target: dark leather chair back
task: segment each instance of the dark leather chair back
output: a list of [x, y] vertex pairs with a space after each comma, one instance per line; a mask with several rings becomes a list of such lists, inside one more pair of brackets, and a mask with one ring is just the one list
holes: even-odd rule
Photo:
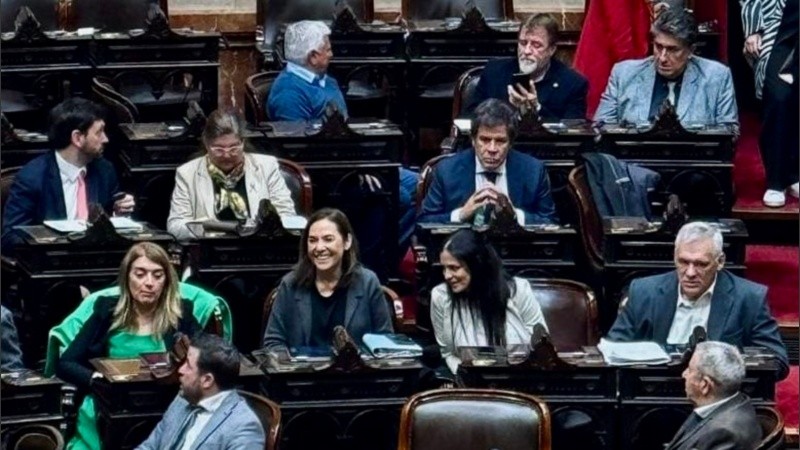
[[255, 74], [247, 78], [245, 84], [246, 95], [245, 112], [245, 117], [248, 122], [253, 125], [258, 125], [269, 120], [268, 114], [266, 109], [269, 93], [274, 82], [280, 72], [278, 71], [269, 71]]
[[398, 450], [434, 450], [449, 449], [472, 450], [500, 449], [507, 450], [543, 450], [551, 448], [550, 413], [545, 403], [533, 396], [515, 392], [486, 389], [443, 389], [424, 392], [413, 396], [406, 403], [401, 414]]
[[101, 8], [95, 0], [72, 0], [72, 12], [75, 28], [90, 27], [106, 32], [125, 32], [131, 29], [145, 29], [148, 10], [152, 3], [157, 3], [168, 18], [167, 0], [104, 0]]
[[247, 404], [260, 420], [266, 437], [264, 450], [275, 450], [277, 447], [277, 442], [280, 434], [281, 416], [281, 411], [279, 405], [263, 396], [240, 390], [236, 392], [246, 400]]
[[56, 0], [3, 0], [0, 15], [2, 18], [0, 22], [0, 31], [4, 32], [11, 32], [15, 31], [15, 21], [21, 7], [25, 6], [29, 8], [41, 26], [44, 31], [61, 29], [58, 22], [57, 6], [59, 2]]
[[14, 182], [15, 178], [21, 167], [7, 167], [0, 170], [0, 220], [2, 220], [2, 214], [10, 193], [10, 189]]
[[460, 76], [456, 83], [454, 92], [453, 101], [452, 118], [455, 119], [461, 117], [465, 117], [467, 114], [466, 107], [472, 103], [471, 101], [474, 95], [483, 70], [483, 66], [470, 68]]
[[267, 326], [271, 312], [273, 306], [277, 296], [278, 289], [274, 287], [268, 294], [264, 300], [262, 311], [261, 337], [263, 337], [266, 331]]
[[756, 450], [779, 450], [783, 449], [785, 444], [784, 421], [782, 416], [775, 408], [767, 406], [756, 406], [756, 413], [762, 432], [762, 440]]
[[583, 346], [595, 346], [599, 341], [598, 310], [593, 291], [586, 285], [576, 281], [561, 279], [537, 279], [528, 279], [539, 303], [553, 341], [557, 351], [569, 352], [580, 351]]
[[280, 170], [286, 184], [291, 193], [291, 196], [295, 206], [296, 213], [307, 217], [311, 215], [313, 211], [313, 193], [312, 184], [309, 174], [303, 167], [296, 163], [285, 159], [278, 159]]
[[[401, 16], [407, 20], [441, 20], [451, 17], [462, 17], [468, 0], [402, 0], [401, 7]], [[513, 0], [475, 0], [475, 3], [486, 19], [511, 19], [514, 17]]]
[[587, 180], [586, 169], [582, 164], [572, 170], [568, 177], [568, 190], [572, 199], [578, 221], [578, 228], [586, 257], [589, 264], [596, 273], [602, 272], [604, 266], [603, 247], [603, 234], [602, 221], [596, 206]]
[[421, 210], [422, 204], [427, 193], [431, 182], [432, 182], [433, 174], [437, 164], [446, 158], [455, 155], [452, 153], [448, 154], [443, 154], [432, 158], [423, 165], [420, 171], [420, 177], [417, 185], [416, 198], [417, 211]]
[[65, 446], [64, 439], [59, 430], [50, 425], [42, 424], [27, 424], [3, 434], [8, 434], [4, 438], [5, 442], [4, 449], [13, 450], [63, 450]]
[[[335, 12], [335, 6], [336, 0], [258, 0], [257, 7], [257, 24], [263, 24], [264, 42], [268, 49], [273, 49], [278, 34], [282, 25], [302, 20], [333, 20]], [[347, 5], [352, 9], [357, 18], [364, 22], [372, 22], [374, 15], [374, 0], [346, 0]]]
[[92, 94], [97, 101], [105, 106], [113, 116], [117, 124], [122, 123], [136, 123], [139, 119], [139, 113], [138, 109], [133, 102], [115, 89], [111, 81], [102, 77], [94, 77], [92, 80]]

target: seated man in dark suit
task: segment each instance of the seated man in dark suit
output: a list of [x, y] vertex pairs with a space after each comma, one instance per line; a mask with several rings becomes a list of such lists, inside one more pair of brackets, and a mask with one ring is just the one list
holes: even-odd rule
[[[547, 14], [537, 14], [529, 17], [521, 26], [518, 39], [517, 58], [503, 58], [489, 61], [485, 66], [473, 97], [466, 106], [468, 113], [473, 113], [475, 108], [486, 99], [491, 98], [506, 100], [516, 106], [523, 106], [536, 109], [543, 120], [550, 122], [566, 119], [586, 119], [586, 99], [588, 91], [588, 81], [581, 75], [553, 57], [557, 49], [559, 26], [553, 17]], [[524, 86], [513, 86], [512, 75], [522, 72], [530, 75], [530, 83]]]
[[455, 155], [440, 162], [435, 169], [429, 189], [423, 203], [418, 222], [446, 223], [451, 222], [472, 222], [479, 225], [485, 223], [486, 205], [501, 205], [501, 194], [509, 199], [520, 224], [551, 223], [556, 221], [555, 206], [551, 196], [549, 179], [544, 164], [535, 158], [511, 149], [517, 128], [517, 112], [503, 100], [489, 99], [477, 107], [471, 125], [472, 149], [462, 150]]
[[731, 72], [728, 67], [720, 63], [694, 54], [698, 36], [698, 28], [694, 16], [682, 8], [670, 8], [660, 13], [652, 25], [653, 55], [643, 59], [623, 61], [615, 64], [593, 119], [598, 122], [643, 125], [653, 122], [665, 101], [669, 101], [675, 108], [678, 118], [683, 125], [728, 125], [738, 134], [738, 114]]
[[229, 343], [215, 335], [201, 334], [192, 338], [185, 362], [179, 368], [180, 393], [168, 408], [162, 419], [147, 439], [138, 446], [136, 450], [185, 449], [227, 449], [264, 450], [266, 437], [260, 421], [241, 396], [235, 391], [240, 369], [240, 353]]
[[113, 196], [120, 192], [116, 173], [111, 163], [101, 157], [108, 139], [105, 133], [105, 123], [101, 107], [85, 99], [73, 97], [54, 107], [50, 114], [49, 142], [54, 150], [38, 157], [26, 164], [18, 173], [11, 188], [3, 216], [2, 237], [2, 252], [8, 256], [15, 245], [22, 241], [22, 236], [13, 227], [24, 225], [37, 225], [46, 220], [67, 219], [88, 219], [88, 204], [99, 203], [108, 213], [126, 214], [132, 212], [135, 205], [133, 197], [127, 194], [115, 201]]
[[738, 347], [761, 346], [774, 354], [780, 365], [778, 377], [783, 379], [789, 371], [787, 353], [780, 336], [777, 324], [770, 314], [766, 301], [767, 287], [738, 277], [723, 269], [725, 257], [721, 232], [714, 225], [702, 222], [692, 222], [683, 226], [676, 237], [674, 256], [676, 271], [633, 280], [616, 320], [608, 334], [607, 339], [622, 341], [652, 341], [662, 344], [681, 345], [687, 343], [695, 327], [700, 326], [706, 329], [709, 340], [726, 342]]
[[737, 348], [725, 343], [713, 341], [699, 343], [683, 375], [687, 397], [696, 406], [665, 450], [756, 449], [761, 439], [761, 429], [753, 406], [748, 396], [739, 391], [745, 375], [745, 363]]

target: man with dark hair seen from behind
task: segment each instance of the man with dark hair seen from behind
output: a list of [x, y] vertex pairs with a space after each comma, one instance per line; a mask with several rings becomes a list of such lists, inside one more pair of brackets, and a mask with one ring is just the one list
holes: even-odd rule
[[27, 163], [16, 176], [3, 212], [2, 241], [2, 253], [9, 256], [14, 246], [22, 242], [22, 234], [13, 227], [28, 225], [40, 225], [46, 220], [69, 219], [88, 219], [88, 204], [99, 203], [108, 213], [127, 214], [133, 211], [135, 204], [133, 196], [127, 194], [115, 201], [113, 196], [120, 192], [116, 173], [112, 164], [101, 157], [108, 139], [105, 132], [104, 112], [100, 106], [90, 101], [73, 96], [53, 108], [50, 113], [49, 143], [54, 150], [38, 157]]
[[[517, 57], [490, 60], [484, 68], [474, 94], [466, 106], [466, 110], [471, 116], [479, 104], [489, 98], [505, 100], [515, 106], [535, 109], [544, 121], [559, 121], [565, 119], [586, 119], [586, 99], [589, 85], [587, 80], [581, 75], [553, 57], [557, 49], [559, 33], [559, 25], [550, 14], [534, 14], [521, 24], [518, 37]], [[524, 73], [530, 75], [529, 84], [523, 86], [513, 85], [512, 76], [516, 73]]]
[[722, 233], [716, 225], [703, 222], [689, 222], [681, 228], [675, 240], [674, 261], [676, 269], [663, 274], [636, 279], [631, 282], [627, 298], [622, 305], [607, 338], [616, 341], [652, 341], [660, 344], [686, 345], [694, 329], [699, 326], [706, 329], [709, 340], [726, 342], [740, 348], [758, 346], [773, 354], [778, 364], [778, 379], [786, 378], [789, 371], [788, 357], [775, 320], [771, 315], [766, 301], [767, 287], [736, 276], [723, 268], [725, 261]]
[[240, 356], [235, 347], [218, 336], [207, 334], [198, 334], [192, 338], [185, 362], [179, 367], [180, 383], [180, 392], [149, 437], [136, 450], [180, 450], [212, 448], [222, 450], [264, 450], [266, 436], [260, 421], [241, 396], [235, 392], [240, 368]]
[[489, 99], [478, 106], [471, 124], [472, 149], [465, 150], [441, 161], [435, 168], [429, 188], [424, 199], [418, 222], [444, 223], [453, 222], [465, 222], [480, 225], [486, 224], [488, 208], [503, 204], [501, 196], [507, 197], [519, 224], [555, 223], [557, 219], [547, 171], [543, 163], [535, 158], [512, 149], [517, 130], [517, 112], [503, 100]]
[[745, 363], [738, 349], [730, 344], [714, 341], [707, 341], [698, 344], [683, 375], [687, 397], [695, 406], [694, 410], [683, 424], [665, 450], [710, 450], [714, 449], [751, 450], [757, 448], [761, 438], [761, 429], [753, 406], [748, 396], [739, 391], [745, 375]]

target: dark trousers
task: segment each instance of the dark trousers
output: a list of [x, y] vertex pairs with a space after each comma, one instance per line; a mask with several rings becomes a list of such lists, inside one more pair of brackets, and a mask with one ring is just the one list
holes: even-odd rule
[[[766, 171], [767, 189], [783, 190], [798, 180], [798, 154], [800, 150], [800, 143], [798, 139], [798, 129], [800, 105], [798, 101], [798, 85], [800, 81], [797, 74], [798, 14], [798, 0], [787, 0], [778, 34], [767, 64], [762, 94], [763, 110], [763, 120], [760, 144], [762, 158]], [[780, 73], [792, 73], [795, 81], [790, 85], [778, 77]], [[787, 60], [792, 54], [794, 49], [794, 55], [787, 66]]]

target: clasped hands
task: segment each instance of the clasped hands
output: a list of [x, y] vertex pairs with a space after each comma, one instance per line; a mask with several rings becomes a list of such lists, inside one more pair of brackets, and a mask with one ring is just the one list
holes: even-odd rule
[[460, 220], [463, 222], [471, 221], [478, 210], [482, 207], [488, 204], [495, 205], [497, 213], [504, 208], [508, 208], [513, 214], [514, 208], [510, 200], [506, 195], [499, 191], [495, 185], [489, 184], [473, 193], [467, 200], [461, 208], [460, 213]]

